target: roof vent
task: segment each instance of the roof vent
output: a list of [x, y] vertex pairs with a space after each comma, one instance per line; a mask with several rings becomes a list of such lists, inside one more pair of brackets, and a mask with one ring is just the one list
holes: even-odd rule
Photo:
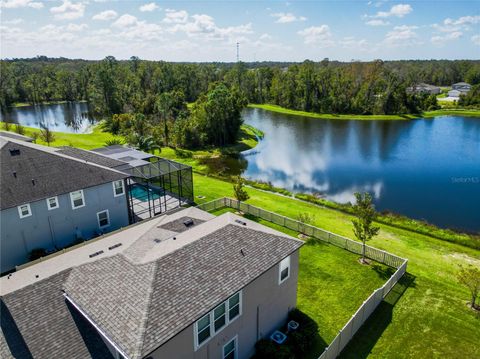
[[194, 225], [194, 223], [193, 219], [189, 218], [187, 219], [182, 223], [187, 227], [190, 227]]
[[122, 243], [118, 243], [114, 245], [113, 245], [107, 248], [110, 250], [112, 250], [121, 246], [122, 246]]
[[11, 156], [16, 156], [20, 155], [20, 149], [10, 149], [10, 152]]
[[102, 250], [100, 251], [98, 251], [94, 253], [89, 255], [90, 258], [92, 258], [101, 254], [105, 252]]
[[30, 180], [32, 181], [32, 185], [35, 186], [35, 179]]
[[16, 179], [17, 178], [17, 174], [15, 170], [13, 173], [13, 175]]
[[162, 241], [160, 239], [156, 238], [154, 240], [155, 243], [159, 243]]
[[245, 256], [245, 251], [244, 253], [243, 247], [240, 251], [240, 253], [243, 255], [241, 256]]
[[247, 223], [238, 219], [236, 219], [235, 222], [242, 225], [246, 226], [247, 224]]

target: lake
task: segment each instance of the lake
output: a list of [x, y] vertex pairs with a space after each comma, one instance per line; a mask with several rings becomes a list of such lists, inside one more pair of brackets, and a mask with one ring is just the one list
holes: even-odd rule
[[265, 137], [256, 148], [244, 153], [247, 164], [243, 174], [246, 178], [268, 182], [275, 186], [298, 192], [315, 193], [325, 198], [341, 203], [352, 202], [354, 193], [367, 191], [373, 194], [377, 210], [387, 210], [418, 219], [423, 219], [438, 226], [480, 232], [480, 119], [453, 116], [407, 121], [363, 121], [325, 120], [279, 114], [259, 109], [247, 109], [244, 113], [244, 122], [265, 132]]
[[43, 125], [48, 126], [52, 131], [75, 133], [86, 133], [91, 132], [91, 125], [95, 123], [95, 119], [88, 113], [88, 104], [85, 102], [72, 102], [68, 103], [63, 103], [47, 105], [24, 106], [11, 108], [7, 113], [0, 113], [0, 121], [7, 121], [13, 123], [18, 123], [24, 126], [39, 128]]

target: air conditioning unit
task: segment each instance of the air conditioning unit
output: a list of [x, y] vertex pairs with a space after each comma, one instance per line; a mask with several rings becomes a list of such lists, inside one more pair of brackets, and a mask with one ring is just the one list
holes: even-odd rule
[[283, 344], [287, 338], [287, 336], [283, 333], [277, 330], [278, 331], [273, 332], [271, 336], [270, 335], [270, 339], [274, 342], [278, 344]]
[[299, 323], [295, 321], [291, 320], [292, 321], [289, 321], [287, 325], [288, 329], [288, 332], [295, 331], [299, 328]]

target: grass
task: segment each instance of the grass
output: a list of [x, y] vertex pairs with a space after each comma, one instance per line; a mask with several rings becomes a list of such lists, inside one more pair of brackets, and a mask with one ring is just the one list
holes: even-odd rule
[[331, 120], [405, 120], [409, 120], [417, 118], [430, 118], [438, 116], [452, 115], [456, 115], [474, 117], [480, 117], [480, 110], [474, 109], [464, 109], [458, 108], [444, 109], [424, 112], [420, 115], [404, 114], [406, 115], [363, 115], [331, 114], [321, 114], [317, 113], [293, 110], [270, 104], [249, 104], [248, 107], [253, 108], [257, 108], [284, 114]]
[[[319, 328], [317, 340], [309, 358], [317, 358], [334, 338], [338, 332], [362, 303], [376, 289], [382, 286], [393, 272], [393, 270], [381, 264], [374, 264], [370, 266], [363, 266], [358, 264], [358, 256], [345, 250], [326, 243], [308, 242], [300, 250], [299, 278], [297, 302], [297, 307], [315, 321]], [[297, 237], [299, 233], [256, 217], [245, 215], [250, 219], [292, 236]], [[234, 210], [230, 208], [224, 208], [211, 213], [218, 215]]]
[[[409, 275], [387, 298], [372, 316], [367, 325], [361, 329], [350, 346], [344, 351], [343, 356], [347, 358], [438, 358], [442, 357], [461, 358], [480, 358], [480, 347], [477, 342], [480, 335], [480, 317], [467, 307], [469, 292], [457, 283], [456, 276], [460, 264], [469, 263], [480, 266], [480, 251], [406, 230], [381, 224], [379, 236], [373, 240], [369, 244], [409, 259], [408, 271]], [[281, 196], [248, 187], [250, 199], [246, 202], [289, 217], [295, 217], [301, 212], [308, 212], [315, 215], [315, 225], [347, 237], [352, 238], [351, 215]], [[211, 200], [219, 197], [232, 195], [232, 184], [195, 173], [194, 178], [196, 195], [206, 196], [199, 203]], [[323, 298], [317, 300], [311, 295], [311, 307], [309, 314], [324, 321], [320, 323], [328, 328], [326, 333], [336, 334], [333, 326], [325, 325], [325, 321], [335, 321], [335, 315], [330, 316], [329, 312], [335, 312], [338, 308], [322, 303]], [[326, 280], [313, 263], [306, 263], [302, 261], [302, 265], [307, 264], [310, 268], [304, 269], [310, 282]], [[309, 296], [310, 289], [301, 283], [299, 287], [299, 306], [306, 311], [302, 305]], [[333, 299], [340, 305], [347, 297], [358, 294], [351, 292], [347, 282], [342, 296]], [[347, 321], [338, 317], [338, 326], [342, 327]], [[334, 266], [334, 270], [340, 273], [346, 268]], [[329, 334], [322, 334], [325, 338], [329, 339]], [[322, 250], [317, 249], [319, 258]], [[350, 315], [356, 310], [353, 306]], [[338, 283], [341, 288], [343, 282]]]

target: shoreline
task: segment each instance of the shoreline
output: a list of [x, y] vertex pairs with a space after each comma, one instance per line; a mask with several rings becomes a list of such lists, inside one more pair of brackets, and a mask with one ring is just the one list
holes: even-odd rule
[[416, 115], [411, 114], [397, 115], [365, 115], [343, 114], [324, 114], [288, 109], [277, 105], [265, 104], [248, 104], [247, 108], [255, 108], [277, 113], [280, 113], [288, 115], [298, 116], [329, 120], [350, 120], [373, 121], [383, 121], [387, 120], [392, 121], [406, 121], [423, 118], [433, 118], [437, 116], [443, 116], [456, 115], [470, 117], [480, 117], [480, 110], [460, 109], [443, 109], [423, 112], [422, 114]]

